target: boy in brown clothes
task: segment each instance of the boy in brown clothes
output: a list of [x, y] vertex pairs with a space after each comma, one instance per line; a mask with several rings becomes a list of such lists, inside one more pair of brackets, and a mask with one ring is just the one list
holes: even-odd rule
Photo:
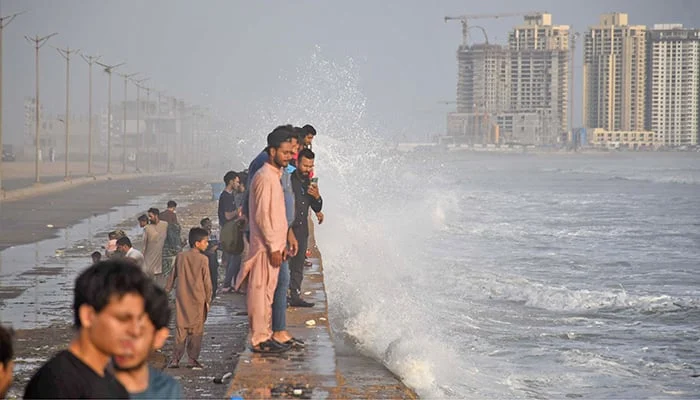
[[176, 336], [172, 359], [168, 365], [169, 368], [178, 368], [186, 346], [189, 360], [187, 368], [198, 369], [204, 368], [197, 360], [201, 350], [205, 320], [210, 307], [212, 296], [212, 286], [208, 264], [208, 259], [204, 253], [208, 245], [209, 236], [207, 231], [201, 228], [195, 227], [190, 230], [189, 237], [190, 251], [179, 253], [176, 258], [174, 268], [168, 279], [165, 290], [169, 293], [175, 284], [175, 280], [179, 278], [176, 291]]

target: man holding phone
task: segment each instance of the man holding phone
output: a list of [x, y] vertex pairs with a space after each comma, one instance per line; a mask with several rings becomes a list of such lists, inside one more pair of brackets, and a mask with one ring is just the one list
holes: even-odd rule
[[[304, 258], [308, 244], [309, 231], [308, 222], [308, 214], [309, 206], [317, 215], [321, 213], [323, 202], [318, 187], [318, 178], [309, 179], [310, 174], [313, 170], [315, 155], [310, 149], [306, 148], [299, 151], [296, 170], [292, 175], [292, 183], [295, 199], [295, 219], [292, 225], [292, 229], [298, 242], [298, 252], [289, 260], [290, 276], [290, 294], [289, 305], [297, 307], [314, 307], [313, 303], [306, 302], [301, 296], [301, 286], [303, 279]], [[321, 217], [319, 223], [323, 222]]]

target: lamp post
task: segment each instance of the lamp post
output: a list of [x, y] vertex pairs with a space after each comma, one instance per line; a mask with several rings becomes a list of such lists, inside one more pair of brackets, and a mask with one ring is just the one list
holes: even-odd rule
[[112, 71], [116, 68], [124, 64], [124, 63], [117, 64], [113, 65], [108, 65], [98, 62], [96, 63], [103, 67], [105, 72], [108, 74], [108, 119], [107, 123], [108, 127], [107, 140], [107, 164], [106, 166], [107, 170], [107, 174], [111, 174], [111, 99], [112, 77]]
[[144, 144], [143, 135], [140, 130], [140, 90], [144, 89], [143, 82], [147, 81], [151, 78], [145, 77], [138, 80], [132, 80], [135, 85], [137, 90], [136, 107], [136, 133], [139, 138], [139, 145], [137, 146], [136, 157], [136, 169], [139, 170], [139, 154], [142, 149]]
[[126, 130], [127, 122], [127, 88], [129, 79], [139, 74], [137, 73], [127, 74], [125, 73], [118, 75], [124, 78], [124, 90], [123, 113], [122, 138], [122, 144], [123, 148], [122, 157], [122, 173], [126, 173], [127, 147], [127, 128]]
[[92, 110], [92, 66], [101, 56], [92, 56], [81, 54], [81, 56], [89, 66], [89, 107], [88, 105], [89, 113], [88, 120], [89, 124], [88, 131], [88, 170], [87, 172], [88, 176], [92, 176], [92, 151], [93, 137], [92, 133], [93, 123], [92, 119], [93, 115]]
[[2, 184], [3, 172], [3, 159], [2, 161], [3, 145], [2, 122], [3, 121], [2, 112], [2, 96], [3, 92], [2, 87], [2, 79], [3, 75], [2, 68], [2, 47], [3, 39], [2, 37], [3, 29], [8, 25], [19, 15], [24, 12], [20, 12], [8, 16], [0, 17], [0, 194], [3, 190]]
[[81, 51], [78, 49], [71, 50], [68, 46], [66, 49], [62, 49], [56, 48], [60, 55], [66, 59], [66, 99], [65, 128], [65, 158], [64, 162], [65, 166], [64, 171], [64, 180], [69, 180], [69, 132], [70, 110], [70, 96], [69, 98], [70, 90], [70, 56]]
[[53, 33], [46, 36], [40, 37], [37, 35], [33, 38], [25, 36], [26, 40], [34, 44], [35, 50], [35, 83], [36, 87], [35, 96], [35, 183], [40, 183], [40, 172], [39, 168], [40, 148], [40, 144], [39, 125], [40, 121], [39, 80], [39, 49], [51, 38], [59, 33]]

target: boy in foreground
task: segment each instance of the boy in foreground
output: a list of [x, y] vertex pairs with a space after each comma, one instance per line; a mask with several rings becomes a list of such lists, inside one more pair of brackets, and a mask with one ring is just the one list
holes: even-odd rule
[[112, 358], [116, 377], [129, 393], [132, 399], [182, 399], [182, 389], [180, 385], [175, 379], [148, 365], [148, 357], [156, 350], [162, 348], [169, 334], [168, 324], [170, 319], [171, 313], [168, 303], [168, 297], [164, 290], [152, 283], [146, 297], [146, 315], [141, 326], [141, 334], [134, 342], [133, 353], [128, 356], [119, 356]]
[[208, 264], [208, 259], [204, 253], [209, 244], [209, 233], [204, 229], [197, 227], [190, 229], [189, 235], [190, 251], [179, 253], [176, 258], [174, 269], [167, 282], [165, 290], [169, 293], [175, 284], [175, 280], [178, 279], [176, 293], [176, 337], [173, 355], [167, 368], [178, 368], [186, 346], [189, 360], [187, 367], [194, 369], [202, 369], [203, 367], [198, 361], [202, 343], [205, 322], [211, 303], [213, 289]]

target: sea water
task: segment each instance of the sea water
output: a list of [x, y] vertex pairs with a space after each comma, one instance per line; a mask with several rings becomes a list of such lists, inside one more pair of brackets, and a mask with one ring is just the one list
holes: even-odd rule
[[267, 114], [299, 124], [312, 123], [319, 132], [314, 146], [320, 191], [324, 197], [325, 222], [315, 230], [322, 253], [332, 326], [336, 334], [346, 336], [361, 351], [383, 363], [424, 398], [577, 398], [682, 399], [700, 396], [700, 153], [439, 154], [423, 151], [400, 155], [364, 117], [365, 101], [360, 89], [361, 78], [352, 62], [337, 64], [315, 55], [297, 77], [299, 97], [277, 102]]

